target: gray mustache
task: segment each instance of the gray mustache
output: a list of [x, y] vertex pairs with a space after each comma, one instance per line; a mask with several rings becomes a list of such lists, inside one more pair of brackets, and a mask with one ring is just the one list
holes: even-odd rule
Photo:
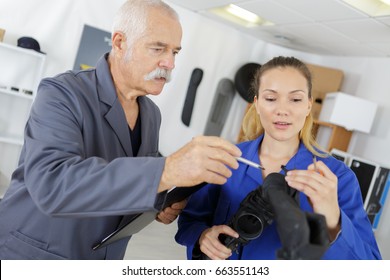
[[157, 68], [148, 74], [144, 76], [144, 80], [152, 80], [158, 78], [165, 78], [167, 83], [168, 82], [171, 80], [171, 70], [164, 69], [160, 68]]

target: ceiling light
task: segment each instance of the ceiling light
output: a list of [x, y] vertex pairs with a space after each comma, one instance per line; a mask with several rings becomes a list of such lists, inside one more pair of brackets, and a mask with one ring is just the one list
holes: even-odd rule
[[370, 16], [376, 17], [381, 16], [389, 16], [390, 14], [390, 0], [344, 0], [344, 3], [345, 2]]
[[257, 23], [261, 21], [261, 18], [257, 15], [251, 12], [233, 4], [229, 4], [231, 5], [227, 6], [226, 11], [242, 19], [252, 23]]
[[386, 5], [390, 5], [390, 0], [379, 0], [382, 2], [386, 4]]
[[211, 9], [208, 11], [216, 15], [234, 23], [247, 27], [252, 27], [262, 25], [272, 25], [274, 24], [263, 19], [257, 15], [236, 5], [230, 4], [231, 5]]

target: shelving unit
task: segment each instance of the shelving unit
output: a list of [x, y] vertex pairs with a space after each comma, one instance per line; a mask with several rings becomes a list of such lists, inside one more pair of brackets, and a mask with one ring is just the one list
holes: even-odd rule
[[3, 196], [9, 184], [12, 173], [17, 166], [21, 149], [23, 144], [23, 138], [24, 128], [29, 115], [30, 109], [36, 94], [37, 88], [43, 74], [46, 56], [33, 50], [25, 49], [7, 44], [0, 43], [0, 198]]
[[313, 126], [313, 133], [318, 143], [328, 151], [335, 149], [346, 152], [348, 149], [349, 143], [352, 136], [352, 131], [349, 131], [342, 127], [329, 123], [317, 120], [315, 120]]

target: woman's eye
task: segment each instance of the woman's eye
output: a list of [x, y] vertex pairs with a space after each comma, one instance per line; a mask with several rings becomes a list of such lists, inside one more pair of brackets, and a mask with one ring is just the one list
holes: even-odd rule
[[272, 102], [276, 100], [276, 98], [265, 98], [266, 101]]
[[303, 100], [300, 98], [295, 98], [291, 100], [294, 102], [300, 102]]

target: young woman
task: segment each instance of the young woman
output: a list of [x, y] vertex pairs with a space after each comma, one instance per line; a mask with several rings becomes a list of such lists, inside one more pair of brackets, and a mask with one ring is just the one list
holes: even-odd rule
[[[299, 193], [299, 204], [302, 211], [320, 214], [325, 217], [329, 246], [321, 258], [326, 259], [381, 259], [380, 253], [364, 208], [359, 185], [355, 175], [344, 163], [330, 156], [317, 145], [311, 134], [313, 120], [311, 114], [312, 101], [311, 92], [312, 85], [310, 72], [304, 63], [293, 57], [275, 57], [260, 68], [255, 75], [253, 89], [255, 94], [253, 104], [244, 117], [243, 130], [248, 141], [238, 144], [244, 158], [260, 164], [265, 169], [261, 170], [243, 164], [237, 169], [224, 185], [209, 184], [193, 195], [179, 218], [176, 239], [178, 243], [187, 246], [188, 258], [192, 258], [196, 250], [212, 259], [275, 259], [277, 250], [282, 247], [275, 222], [264, 228], [261, 235], [233, 252], [225, 246], [218, 237], [223, 234], [237, 238], [239, 234], [227, 225], [239, 208], [241, 201], [253, 190], [263, 185], [264, 178], [269, 174], [274, 172], [286, 174], [285, 179], [289, 187]], [[319, 159], [314, 167], [313, 158]]]

